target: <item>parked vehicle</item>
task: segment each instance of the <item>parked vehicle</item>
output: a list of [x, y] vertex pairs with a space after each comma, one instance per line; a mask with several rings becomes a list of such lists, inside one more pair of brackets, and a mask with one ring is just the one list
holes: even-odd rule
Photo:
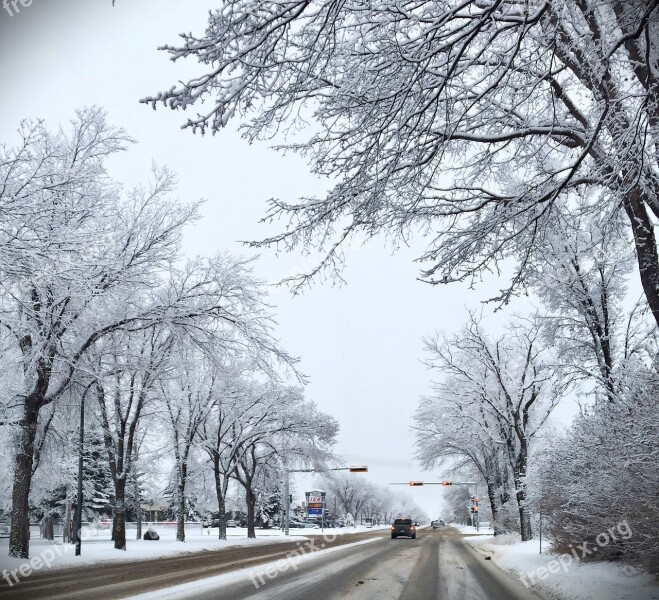
[[296, 519], [289, 519], [289, 528], [304, 528], [308, 526], [303, 522]]
[[231, 519], [227, 521], [227, 528], [230, 528], [228, 527], [234, 528], [238, 527], [238, 524], [236, 520]]

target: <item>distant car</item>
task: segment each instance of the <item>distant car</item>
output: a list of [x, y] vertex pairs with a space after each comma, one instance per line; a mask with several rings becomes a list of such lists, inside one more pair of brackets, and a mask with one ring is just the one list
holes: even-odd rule
[[235, 520], [231, 519], [227, 521], [227, 527], [235, 528], [238, 527], [238, 522]]
[[444, 520], [440, 519], [434, 521], [432, 521], [431, 525], [433, 529], [437, 529], [441, 528], [445, 526], [445, 524]]
[[412, 539], [416, 539], [416, 527], [411, 519], [400, 518], [395, 520], [391, 527], [391, 538], [394, 539], [401, 536], [409, 537]]

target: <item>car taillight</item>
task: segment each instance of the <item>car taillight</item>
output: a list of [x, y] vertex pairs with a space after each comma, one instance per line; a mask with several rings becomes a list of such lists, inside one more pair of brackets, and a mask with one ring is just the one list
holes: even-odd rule
[[411, 531], [415, 528], [412, 526], [410, 526], [409, 529]]
[[394, 530], [395, 528], [394, 524], [393, 526], [392, 524], [391, 529]]

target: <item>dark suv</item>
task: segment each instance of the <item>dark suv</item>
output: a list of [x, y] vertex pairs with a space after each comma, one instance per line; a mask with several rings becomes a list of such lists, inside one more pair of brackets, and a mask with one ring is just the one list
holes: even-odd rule
[[391, 527], [391, 538], [394, 539], [400, 536], [406, 536], [415, 539], [416, 537], [416, 529], [415, 525], [411, 519], [400, 518], [395, 520]]

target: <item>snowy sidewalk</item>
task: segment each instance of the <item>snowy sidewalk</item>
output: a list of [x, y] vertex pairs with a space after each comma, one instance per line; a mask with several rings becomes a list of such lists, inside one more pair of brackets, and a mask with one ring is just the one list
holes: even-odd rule
[[135, 540], [135, 530], [127, 530], [127, 550], [123, 551], [114, 549], [109, 530], [92, 530], [83, 540], [81, 556], [75, 557], [74, 545], [62, 543], [60, 538], [52, 542], [38, 538], [32, 538], [30, 542], [30, 560], [12, 558], [8, 556], [8, 539], [0, 539], [0, 574], [3, 569], [10, 571], [38, 558], [48, 570], [95, 564], [109, 561], [124, 562], [155, 559], [194, 552], [215, 551], [233, 547], [273, 544], [308, 540], [312, 536], [335, 536], [340, 537], [389, 527], [383, 526], [369, 528], [362, 526], [343, 528], [312, 529], [291, 529], [288, 537], [280, 529], [256, 529], [256, 539], [247, 539], [247, 528], [227, 528], [227, 540], [218, 540], [218, 528], [203, 529], [199, 526], [186, 526], [186, 542], [176, 542], [176, 527], [154, 526], [161, 539], [157, 541]]
[[[519, 536], [505, 535], [496, 537], [466, 538], [465, 542], [481, 553], [491, 556], [493, 562], [500, 568], [516, 576], [527, 586], [546, 598], [558, 600], [659, 600], [659, 585], [651, 576], [639, 573], [632, 566], [615, 563], [585, 563], [572, 558], [568, 555], [551, 554], [543, 541], [543, 553], [539, 553], [539, 541], [519, 542]], [[475, 533], [474, 529], [455, 527], [463, 533]]]

